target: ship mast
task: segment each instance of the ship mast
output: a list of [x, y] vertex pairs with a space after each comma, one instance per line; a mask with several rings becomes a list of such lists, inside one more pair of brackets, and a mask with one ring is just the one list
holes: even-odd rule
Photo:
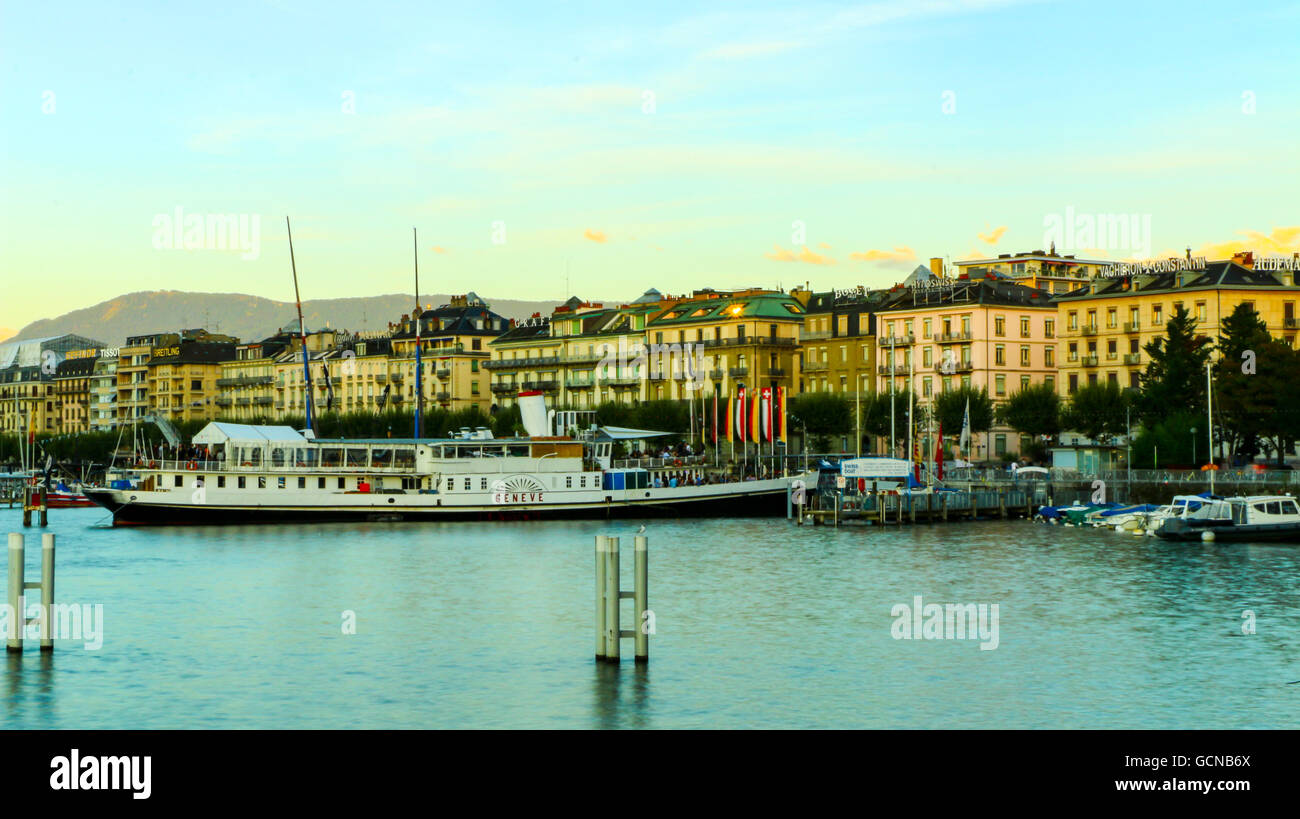
[[286, 225], [294, 284], [297, 313], [299, 321], [305, 384], [306, 389], [305, 404], [305, 427], [308, 432], [313, 432], [313, 406], [314, 402], [305, 329], [296, 270], [289, 217], [286, 214]]
[[421, 329], [422, 319], [419, 298], [418, 269], [418, 230], [413, 226], [413, 241], [415, 284], [415, 308], [412, 315], [415, 326], [415, 387], [417, 398], [414, 419], [414, 436], [417, 440], [422, 437], [422, 423], [424, 396], [422, 388], [422, 374]]

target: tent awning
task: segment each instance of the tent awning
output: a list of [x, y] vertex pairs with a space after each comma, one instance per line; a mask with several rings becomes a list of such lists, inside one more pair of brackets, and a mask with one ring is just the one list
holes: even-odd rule
[[223, 422], [211, 422], [193, 437], [193, 443], [203, 445], [222, 445], [232, 442], [247, 444], [257, 444], [278, 443], [291, 445], [304, 444], [308, 441], [301, 433], [289, 426], [270, 426], [235, 424]]
[[670, 435], [674, 433], [667, 432], [644, 430], [630, 428], [608, 427], [599, 427], [598, 433], [602, 436], [614, 440], [639, 440]]

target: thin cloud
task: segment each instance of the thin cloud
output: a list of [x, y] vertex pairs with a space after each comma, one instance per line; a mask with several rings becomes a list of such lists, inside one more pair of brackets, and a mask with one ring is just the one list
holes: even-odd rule
[[702, 58], [725, 60], [768, 56], [782, 53], [803, 47], [804, 43], [792, 41], [784, 42], [761, 42], [725, 44], [708, 50], [701, 54]]
[[825, 266], [835, 264], [836, 260], [826, 255], [816, 253], [804, 245], [797, 254], [791, 250], [783, 248], [779, 245], [774, 245], [772, 251], [764, 254], [765, 258], [781, 262], [798, 262]]
[[1288, 226], [1286, 227], [1275, 227], [1268, 233], [1248, 229], [1235, 231], [1237, 235], [1245, 238], [1203, 245], [1195, 254], [1210, 259], [1226, 259], [1239, 252], [1253, 251], [1258, 255], [1289, 255], [1300, 251], [1300, 226]]
[[605, 233], [599, 230], [589, 228], [584, 233], [584, 238], [594, 242], [601, 243], [607, 242], [607, 237]]
[[863, 252], [851, 252], [849, 258], [856, 261], [879, 262], [894, 264], [909, 264], [916, 261], [917, 257], [915, 252], [912, 248], [905, 246], [900, 246], [890, 250], [873, 249]]
[[988, 233], [977, 233], [979, 239], [989, 245], [996, 245], [1008, 228], [1005, 225], [997, 227]]

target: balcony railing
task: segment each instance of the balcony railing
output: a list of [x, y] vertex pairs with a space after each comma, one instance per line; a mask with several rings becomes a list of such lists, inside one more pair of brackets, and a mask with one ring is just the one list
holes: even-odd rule
[[968, 361], [942, 362], [934, 366], [934, 372], [944, 375], [959, 373], [969, 372], [973, 371], [973, 363]]
[[1098, 327], [1095, 325], [1084, 325], [1080, 331], [1082, 336], [1094, 336], [1098, 334]]
[[1295, 317], [1284, 317], [1283, 322], [1284, 329], [1295, 329], [1300, 328], [1300, 320]]
[[1086, 355], [1081, 358], [1082, 367], [1096, 367], [1099, 363], [1098, 355]]
[[969, 331], [953, 332], [939, 334], [936, 338], [937, 342], [941, 344], [967, 342], [972, 341], [972, 336]]
[[1140, 322], [1126, 322], [1123, 326], [1123, 331], [1127, 334], [1137, 333], [1140, 332]]
[[1141, 357], [1140, 353], [1125, 354], [1123, 360], [1126, 365], [1140, 365]]
[[513, 383], [493, 383], [490, 387], [491, 392], [498, 394], [513, 393], [519, 388]]
[[833, 337], [833, 331], [829, 330], [819, 330], [817, 331], [801, 331], [800, 335], [800, 339], [804, 341], [827, 339]]
[[740, 346], [772, 346], [793, 347], [797, 345], [797, 339], [775, 336], [764, 336], [756, 335], [739, 338], [727, 338], [706, 340], [695, 343], [706, 348]]
[[909, 333], [901, 336], [891, 336], [882, 338], [878, 343], [878, 347], [901, 346], [908, 346], [914, 343], [915, 339], [913, 334]]
[[[895, 364], [892, 369], [893, 375], [907, 375], [911, 373], [911, 366], [906, 364]], [[890, 365], [887, 364], [878, 366], [878, 374], [887, 376], [891, 374], [891, 369]]]
[[448, 368], [438, 369], [436, 374], [439, 379], [445, 379], [449, 378], [451, 374], [451, 370]]
[[559, 363], [560, 359], [558, 356], [547, 356], [534, 358], [489, 360], [483, 362], [483, 366], [489, 370], [500, 369], [523, 368], [554, 365]]

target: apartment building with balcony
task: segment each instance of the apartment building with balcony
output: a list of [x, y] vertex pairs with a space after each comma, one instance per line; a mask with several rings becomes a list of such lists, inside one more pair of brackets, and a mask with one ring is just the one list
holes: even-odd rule
[[[452, 296], [449, 302], [436, 308], [416, 311], [414, 316], [403, 315], [399, 321], [390, 325], [391, 351], [389, 375], [401, 375], [401, 399], [414, 404], [417, 398], [415, 391], [415, 322], [419, 320], [422, 371], [421, 386], [425, 394], [425, 406], [456, 410], [474, 406], [488, 413], [493, 403], [490, 369], [485, 366], [492, 358], [491, 341], [510, 330], [509, 320], [491, 311], [490, 306], [474, 293]], [[395, 384], [389, 394], [399, 388]]]
[[686, 390], [686, 381], [662, 370], [652, 374], [646, 399], [677, 399], [701, 395], [734, 395], [738, 388], [785, 387], [790, 394], [796, 391], [799, 368], [800, 336], [804, 327], [811, 291], [797, 287], [789, 292], [757, 288], [734, 291], [697, 290], [648, 320], [645, 341], [653, 349], [701, 349], [700, 356], [691, 355], [701, 376], [696, 389]]
[[90, 412], [89, 427], [91, 431], [102, 431], [114, 429], [117, 424], [117, 368], [119, 360], [119, 353], [117, 349], [101, 349], [92, 369], [90, 393]]
[[160, 345], [151, 348], [146, 368], [147, 414], [173, 422], [217, 419], [222, 413], [217, 401], [222, 392], [217, 384], [222, 372], [222, 363], [234, 358], [239, 339], [228, 336], [217, 336], [201, 330], [190, 330], [160, 338]]
[[1084, 289], [1055, 298], [1060, 350], [1058, 392], [1066, 397], [1082, 386], [1108, 381], [1124, 388], [1140, 388], [1140, 376], [1149, 363], [1145, 345], [1166, 334], [1166, 325], [1180, 305], [1197, 321], [1197, 332], [1217, 341], [1223, 320], [1242, 302], [1249, 303], [1267, 325], [1270, 334], [1294, 347], [1300, 323], [1296, 312], [1300, 297], [1293, 270], [1256, 269], [1255, 254], [1243, 253], [1229, 260], [1191, 264], [1191, 269], [1152, 274], [1097, 278]]
[[63, 435], [84, 432], [90, 430], [92, 377], [98, 356], [98, 349], [92, 349], [70, 352], [67, 358], [58, 364], [53, 379], [53, 393], [55, 400], [55, 410], [59, 415], [58, 432]]
[[165, 341], [180, 343], [177, 334], [159, 333], [142, 335], [130, 336], [118, 350], [118, 363], [116, 369], [117, 396], [116, 405], [116, 421], [118, 425], [133, 423], [144, 419], [149, 411], [148, 363], [151, 351]]
[[216, 383], [218, 394], [215, 399], [218, 415], [222, 418], [245, 423], [270, 420], [280, 413], [276, 406], [276, 363], [281, 353], [293, 349], [300, 349], [300, 342], [291, 328], [285, 328], [266, 339], [235, 345], [233, 358], [220, 363], [220, 373]]
[[40, 434], [57, 434], [61, 429], [63, 420], [55, 383], [57, 368], [70, 352], [103, 347], [101, 342], [74, 334], [7, 342], [0, 345], [0, 434], [14, 435], [33, 430]]
[[[881, 392], [912, 390], [924, 412], [938, 394], [962, 387], [985, 388], [996, 406], [1027, 386], [1045, 383], [1055, 385], [1057, 364], [1056, 307], [1048, 293], [988, 275], [931, 280], [911, 287], [897, 286], [876, 313], [877, 390]], [[971, 455], [977, 459], [996, 458], [1021, 451], [1019, 436], [1010, 428], [996, 427], [974, 443]]]
[[994, 258], [962, 260], [954, 263], [958, 276], [964, 275], [972, 279], [988, 274], [1028, 287], [1042, 290], [1050, 294], [1062, 294], [1077, 290], [1099, 275], [1112, 263], [1104, 260], [1084, 259], [1071, 255], [1059, 255], [1054, 245], [1046, 253], [1040, 250], [1009, 254], [1000, 254]]
[[872, 392], [876, 386], [876, 359], [875, 310], [884, 304], [888, 291], [857, 288], [853, 289], [814, 293], [810, 297], [800, 337], [799, 353], [796, 358], [799, 372], [796, 386], [797, 392]]

